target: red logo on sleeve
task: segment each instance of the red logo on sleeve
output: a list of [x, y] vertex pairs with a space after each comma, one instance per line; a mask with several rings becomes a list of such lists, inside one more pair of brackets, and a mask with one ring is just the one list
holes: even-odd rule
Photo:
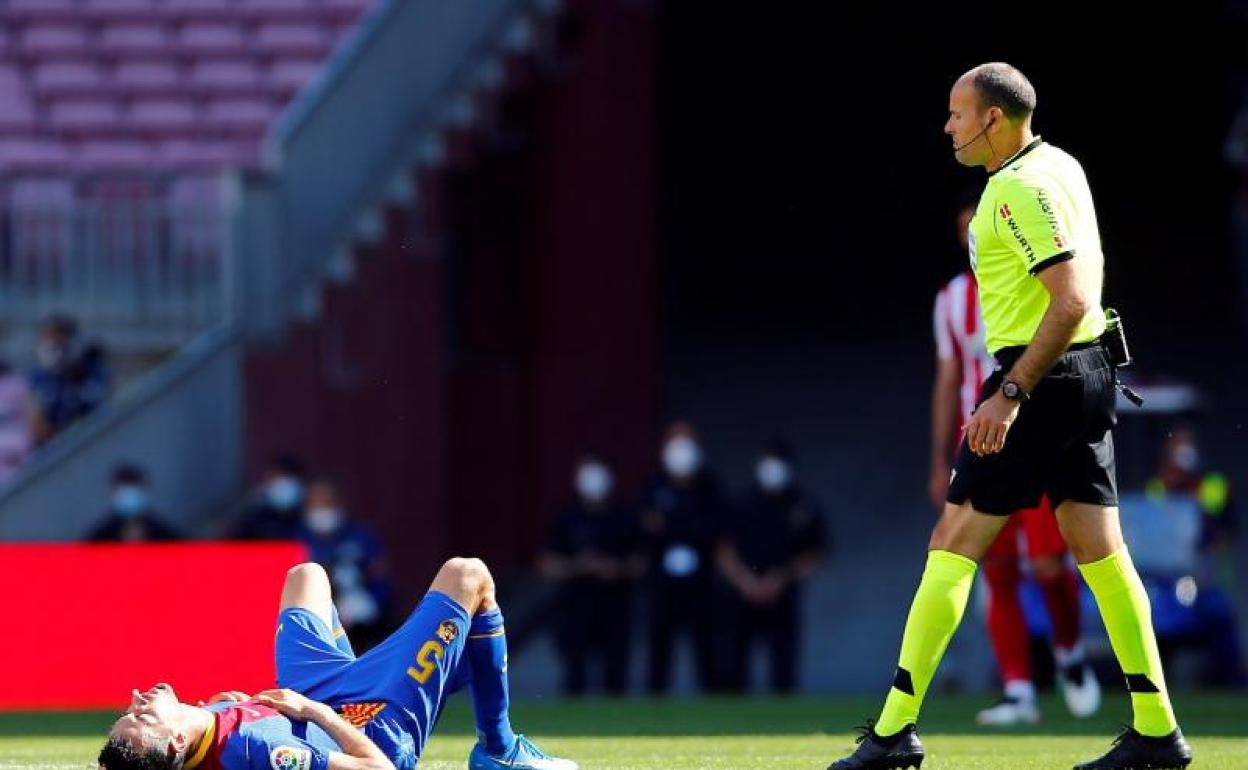
[[1003, 204], [1000, 209], [1001, 219], [1009, 219], [1012, 215], [1012, 214], [1007, 204]]

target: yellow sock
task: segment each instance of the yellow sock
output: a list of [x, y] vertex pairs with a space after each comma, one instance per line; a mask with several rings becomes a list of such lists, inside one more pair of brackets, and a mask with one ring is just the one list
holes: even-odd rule
[[929, 553], [926, 567], [912, 604], [905, 628], [897, 672], [875, 729], [880, 736], [894, 735], [908, 724], [916, 722], [925, 693], [948, 644], [964, 613], [977, 565], [972, 559], [946, 551], [934, 550]]
[[1126, 677], [1134, 712], [1134, 728], [1143, 735], [1156, 737], [1169, 734], [1178, 726], [1167, 693], [1157, 645], [1151, 622], [1151, 609], [1146, 592], [1127, 550], [1123, 548], [1109, 557], [1079, 567], [1096, 600], [1116, 657]]

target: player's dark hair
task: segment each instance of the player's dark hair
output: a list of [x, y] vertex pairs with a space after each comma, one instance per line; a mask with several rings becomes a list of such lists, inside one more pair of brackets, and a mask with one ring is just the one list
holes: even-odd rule
[[1029, 80], [1017, 68], [1005, 63], [996, 62], [980, 65], [973, 70], [972, 82], [981, 98], [984, 108], [996, 106], [1012, 121], [1026, 118], [1034, 112], [1037, 102], [1036, 92]]
[[97, 760], [99, 767], [105, 770], [175, 770], [175, 757], [158, 748], [135, 748], [120, 738], [112, 736], [99, 753]]

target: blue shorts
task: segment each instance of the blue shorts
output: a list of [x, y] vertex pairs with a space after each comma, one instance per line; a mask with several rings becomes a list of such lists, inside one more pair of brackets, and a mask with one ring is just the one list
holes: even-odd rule
[[336, 646], [334, 632], [316, 615], [305, 608], [290, 608], [280, 612], [275, 642], [277, 684], [334, 707], [351, 723], [362, 727], [401, 770], [414, 767], [436, 721], [446, 696], [465, 684], [460, 664], [471, 621], [465, 609], [444, 593], [430, 591], [403, 624], [383, 642], [360, 657]]

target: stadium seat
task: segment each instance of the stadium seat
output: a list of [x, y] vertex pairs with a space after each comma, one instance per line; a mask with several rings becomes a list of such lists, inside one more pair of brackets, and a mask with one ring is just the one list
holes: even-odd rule
[[67, 23], [63, 24], [33, 24], [27, 27], [21, 32], [20, 45], [22, 53], [31, 57], [56, 58], [71, 57], [80, 58], [88, 49], [89, 37], [85, 28], [76, 24]]
[[34, 66], [32, 82], [35, 92], [41, 97], [70, 96], [98, 95], [105, 86], [105, 79], [99, 67], [95, 63], [80, 61], [43, 62]]
[[155, 134], [167, 134], [189, 132], [199, 128], [199, 114], [194, 102], [188, 99], [169, 99], [136, 100], [131, 107], [128, 117], [129, 126], [140, 132]]
[[232, 166], [245, 166], [254, 165], [257, 154], [253, 141], [240, 143], [222, 139], [191, 140], [179, 138], [163, 140], [156, 150], [156, 163], [163, 167], [175, 170], [217, 169]]
[[62, 171], [69, 165], [71, 158], [68, 148], [63, 142], [45, 138], [26, 137], [24, 138], [0, 139], [0, 168], [10, 173], [25, 172]]
[[267, 55], [323, 57], [330, 49], [333, 40], [323, 27], [313, 24], [274, 23], [260, 26], [255, 33], [254, 42], [258, 49]]
[[110, 25], [103, 28], [100, 37], [100, 49], [107, 54], [119, 57], [167, 57], [170, 53], [170, 42], [163, 28], [159, 25], [127, 23]]
[[0, 91], [0, 135], [7, 136], [30, 136], [35, 133], [37, 126], [36, 114], [28, 99], [19, 92], [8, 92]]
[[224, 21], [237, 19], [240, 11], [238, 7], [233, 0], [167, 0], [161, 5], [160, 12], [167, 18], [178, 23], [194, 21]]
[[91, 134], [106, 134], [117, 130], [121, 123], [121, 112], [114, 100], [103, 98], [81, 97], [73, 97], [54, 101], [50, 104], [48, 113], [50, 124], [54, 129], [74, 135]]
[[156, 0], [82, 0], [81, 11], [86, 17], [94, 21], [108, 23], [130, 21], [149, 21], [153, 19], [159, 7]]
[[338, 21], [345, 22], [353, 22], [358, 20], [375, 4], [374, 0], [322, 0], [323, 12], [328, 16]]
[[142, 141], [125, 139], [115, 140], [94, 140], [84, 141], [78, 148], [77, 161], [93, 171], [112, 170], [147, 170], [156, 156], [153, 145]]
[[78, 19], [80, 11], [76, 0], [8, 0], [3, 7], [3, 17], [7, 21], [38, 23], [55, 22], [72, 22]]
[[175, 39], [180, 52], [186, 55], [197, 56], [240, 56], [246, 54], [249, 48], [247, 38], [242, 28], [238, 24], [222, 23], [191, 23], [182, 28]]
[[267, 100], [245, 99], [222, 99], [208, 103], [205, 113], [205, 125], [213, 130], [234, 135], [260, 136], [276, 115], [276, 111]]
[[305, 86], [310, 83], [322, 66], [321, 61], [310, 59], [277, 59], [271, 65], [267, 73], [267, 81], [271, 89], [284, 99], [288, 99]]
[[190, 69], [189, 84], [196, 92], [209, 96], [231, 95], [260, 96], [264, 94], [266, 86], [259, 71], [250, 61], [243, 59], [227, 59], [223, 60], [208, 60], [196, 62]]
[[314, 0], [241, 0], [240, 8], [245, 17], [254, 21], [297, 20], [315, 20], [320, 13]]
[[183, 79], [180, 70], [175, 64], [168, 62], [146, 61], [119, 61], [113, 71], [111, 86], [121, 93], [128, 96], [166, 96], [180, 93], [184, 87]]

